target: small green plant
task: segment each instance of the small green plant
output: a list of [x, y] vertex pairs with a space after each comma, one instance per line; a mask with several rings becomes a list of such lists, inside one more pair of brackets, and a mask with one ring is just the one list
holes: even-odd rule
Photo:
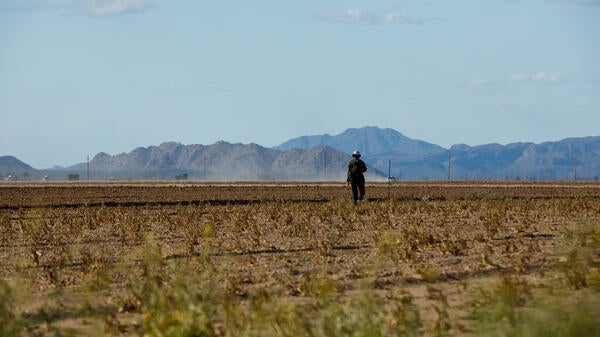
[[564, 262], [561, 268], [565, 276], [565, 279], [568, 286], [574, 289], [579, 289], [588, 286], [588, 278], [591, 270], [590, 265], [593, 264], [590, 254], [585, 250], [575, 248], [568, 255], [566, 262]]
[[18, 335], [24, 326], [23, 320], [15, 308], [16, 302], [16, 297], [14, 287], [11, 282], [0, 279], [0, 336], [14, 336]]
[[402, 242], [399, 237], [391, 234], [387, 232], [377, 233], [378, 234], [376, 238], [375, 247], [377, 251], [381, 255], [386, 256], [391, 258], [394, 260], [400, 255], [400, 251]]
[[499, 283], [491, 291], [481, 290], [479, 298], [473, 301], [474, 313], [473, 318], [481, 323], [482, 326], [499, 325], [503, 328], [514, 328], [522, 318], [522, 309], [532, 297], [532, 293], [528, 284], [517, 276], [504, 274]]
[[[152, 237], [148, 237], [143, 248], [141, 264], [142, 270], [141, 278], [131, 276], [128, 284], [128, 288], [142, 314], [142, 329], [145, 335], [165, 337], [170, 336], [215, 336], [215, 324], [218, 305], [216, 301], [217, 292], [213, 288], [207, 289], [195, 289], [191, 287], [198, 282], [189, 274], [191, 269], [186, 264], [170, 266], [165, 263], [160, 247]], [[217, 280], [208, 284], [215, 285]]]
[[[366, 336], [420, 336], [421, 323], [419, 311], [412, 301], [412, 296], [405, 294], [384, 298], [374, 292], [372, 287], [366, 282], [360, 292], [357, 299], [350, 303], [342, 305], [334, 303], [322, 309], [320, 313], [322, 330], [317, 330], [316, 336], [351, 336], [355, 337]], [[389, 302], [394, 304], [390, 307], [385, 304]]]
[[598, 305], [598, 296], [597, 296], [582, 301], [575, 306], [570, 306], [560, 302], [551, 305], [547, 307], [529, 310], [518, 323], [514, 330], [513, 336], [520, 337], [543, 337], [547, 336], [564, 337], [600, 337], [600, 313]]
[[593, 295], [571, 304], [567, 298], [536, 298], [535, 304], [522, 308], [509, 325], [502, 322], [496, 324], [484, 323], [480, 322], [478, 336], [537, 337], [553, 336], [558, 337], [600, 337], [600, 326], [598, 317], [600, 317], [600, 296], [596, 292]]
[[423, 281], [428, 282], [430, 283], [435, 282], [439, 279], [440, 275], [439, 271], [438, 270], [434, 265], [426, 264], [422, 264], [417, 267], [417, 271], [421, 276], [423, 280]]
[[428, 299], [435, 301], [433, 308], [437, 315], [436, 319], [431, 329], [432, 334], [435, 336], [445, 336], [451, 328], [450, 319], [448, 311], [450, 307], [448, 301], [447, 296], [441, 289], [431, 286], [427, 286], [428, 295]]

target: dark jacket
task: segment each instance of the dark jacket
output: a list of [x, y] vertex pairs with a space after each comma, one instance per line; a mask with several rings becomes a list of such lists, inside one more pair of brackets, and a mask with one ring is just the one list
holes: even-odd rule
[[367, 169], [366, 165], [361, 159], [357, 158], [354, 158], [349, 162], [348, 167], [347, 182], [353, 182], [357, 183], [365, 181], [363, 173], [367, 171]]

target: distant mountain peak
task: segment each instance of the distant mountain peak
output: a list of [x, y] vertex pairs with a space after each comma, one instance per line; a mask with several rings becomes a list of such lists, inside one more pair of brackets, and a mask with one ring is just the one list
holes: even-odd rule
[[13, 156], [0, 156], [0, 168], [7, 173], [21, 173], [27, 171], [35, 171], [35, 169], [29, 165], [21, 161]]
[[163, 142], [158, 146], [161, 147], [178, 147], [183, 145], [182, 143], [178, 142], [170, 141], [166, 141], [168, 142]]
[[[99, 153], [95, 156], [94, 156], [92, 160], [99, 159], [107, 158], [111, 156], [110, 155], [104, 152], [101, 152]], [[138, 148], [133, 151], [140, 149], [141, 148]]]
[[387, 153], [397, 153], [403, 156], [420, 156], [442, 150], [440, 146], [422, 141], [408, 138], [401, 133], [391, 128], [380, 128], [376, 126], [367, 126], [360, 128], [350, 128], [337, 135], [331, 136], [327, 134], [321, 135], [296, 137], [276, 147], [278, 150], [288, 150], [292, 148], [296, 148], [305, 149], [320, 145], [326, 145], [350, 154], [355, 150], [359, 150], [365, 156], [375, 155]]

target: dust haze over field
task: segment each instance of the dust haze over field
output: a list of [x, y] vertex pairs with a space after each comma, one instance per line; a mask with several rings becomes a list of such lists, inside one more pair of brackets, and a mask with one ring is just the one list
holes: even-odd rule
[[141, 182], [117, 183], [4, 183], [0, 185], [0, 315], [0, 331], [6, 335], [41, 336], [63, 334], [75, 336], [134, 335], [165, 336], [291, 336], [308, 335], [351, 336], [546, 336], [560, 330], [563, 336], [599, 336], [600, 305], [600, 183], [512, 183], [458, 181], [367, 184], [368, 201], [353, 207], [348, 189], [341, 184], [275, 183], [218, 184]]

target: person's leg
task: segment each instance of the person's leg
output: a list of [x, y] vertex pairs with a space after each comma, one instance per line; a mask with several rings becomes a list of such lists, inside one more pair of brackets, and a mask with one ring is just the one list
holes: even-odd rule
[[356, 205], [358, 198], [358, 184], [355, 182], [351, 182], [351, 185], [353, 197], [354, 202]]
[[364, 182], [362, 182], [358, 184], [359, 195], [358, 199], [362, 201], [364, 197], [365, 193], [365, 186]]

